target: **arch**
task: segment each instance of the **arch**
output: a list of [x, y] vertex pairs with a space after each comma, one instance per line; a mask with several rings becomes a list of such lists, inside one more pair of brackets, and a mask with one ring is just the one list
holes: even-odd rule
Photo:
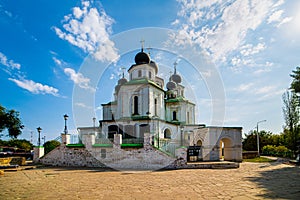
[[202, 141], [199, 139], [196, 144], [198, 146], [202, 146]]
[[171, 130], [168, 128], [167, 127], [164, 131], [164, 138], [169, 139], [171, 139]]
[[225, 161], [229, 161], [234, 160], [234, 158], [232, 148], [232, 139], [231, 139], [227, 137], [224, 137], [219, 140], [220, 153], [219, 151], [219, 157], [222, 161], [222, 159]]

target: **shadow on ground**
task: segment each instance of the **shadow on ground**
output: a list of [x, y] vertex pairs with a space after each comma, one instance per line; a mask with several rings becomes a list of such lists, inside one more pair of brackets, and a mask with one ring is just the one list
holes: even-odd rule
[[[262, 188], [265, 188], [266, 192], [263, 194], [258, 194], [258, 197], [262, 198], [279, 199], [300, 199], [300, 168], [296, 166], [292, 167], [288, 165], [285, 166], [287, 167], [276, 169], [275, 169], [264, 171], [260, 173], [261, 177], [247, 177], [246, 179], [255, 183]], [[272, 165], [281, 164], [281, 163], [276, 162], [271, 164]]]

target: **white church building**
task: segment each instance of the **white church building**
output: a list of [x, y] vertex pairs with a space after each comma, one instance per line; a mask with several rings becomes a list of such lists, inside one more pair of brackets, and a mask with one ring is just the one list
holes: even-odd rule
[[79, 127], [78, 131], [80, 135], [82, 143], [91, 151], [98, 152], [99, 156], [104, 160], [109, 157], [108, 152], [112, 152], [115, 149], [123, 149], [127, 152], [142, 149], [145, 153], [146, 146], [155, 149], [159, 152], [176, 159], [182, 159], [186, 162], [215, 161], [224, 160], [242, 162], [242, 127], [221, 127], [207, 126], [203, 124], [197, 124], [195, 117], [195, 109], [196, 105], [185, 97], [185, 88], [182, 84], [182, 79], [176, 70], [176, 62], [174, 65], [174, 71], [167, 81], [158, 76], [159, 67], [142, 48], [136, 55], [134, 59], [135, 63], [130, 66], [128, 70], [128, 79], [123, 75], [118, 81], [114, 90], [114, 97], [113, 101], [103, 104], [103, 116], [99, 123], [99, 127]]

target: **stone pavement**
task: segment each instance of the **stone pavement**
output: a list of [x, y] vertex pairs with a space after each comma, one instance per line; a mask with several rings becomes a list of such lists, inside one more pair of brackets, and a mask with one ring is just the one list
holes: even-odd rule
[[162, 171], [113, 171], [98, 169], [93, 169], [83, 168], [79, 169], [55, 168], [41, 168], [12, 172], [5, 172], [5, 174], [0, 176], [0, 199], [108, 199], [153, 199], [157, 200], [162, 199], [300, 199], [300, 167], [288, 165], [278, 162], [271, 163], [241, 163], [239, 169], [193, 169]]

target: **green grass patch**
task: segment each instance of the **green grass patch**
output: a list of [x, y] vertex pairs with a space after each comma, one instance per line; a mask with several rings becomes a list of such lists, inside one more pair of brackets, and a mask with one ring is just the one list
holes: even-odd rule
[[84, 144], [67, 144], [66, 147], [75, 148], [84, 148], [85, 147]]
[[143, 144], [121, 144], [121, 147], [124, 148], [129, 148], [127, 147], [131, 148], [129, 147], [138, 148], [142, 148], [143, 146]]
[[243, 162], [260, 162], [258, 163], [267, 162], [273, 162], [277, 160], [268, 159], [270, 158], [260, 157], [255, 157], [257, 158], [247, 159], [243, 159]]
[[112, 144], [94, 144], [93, 147], [111, 147], [114, 145]]

